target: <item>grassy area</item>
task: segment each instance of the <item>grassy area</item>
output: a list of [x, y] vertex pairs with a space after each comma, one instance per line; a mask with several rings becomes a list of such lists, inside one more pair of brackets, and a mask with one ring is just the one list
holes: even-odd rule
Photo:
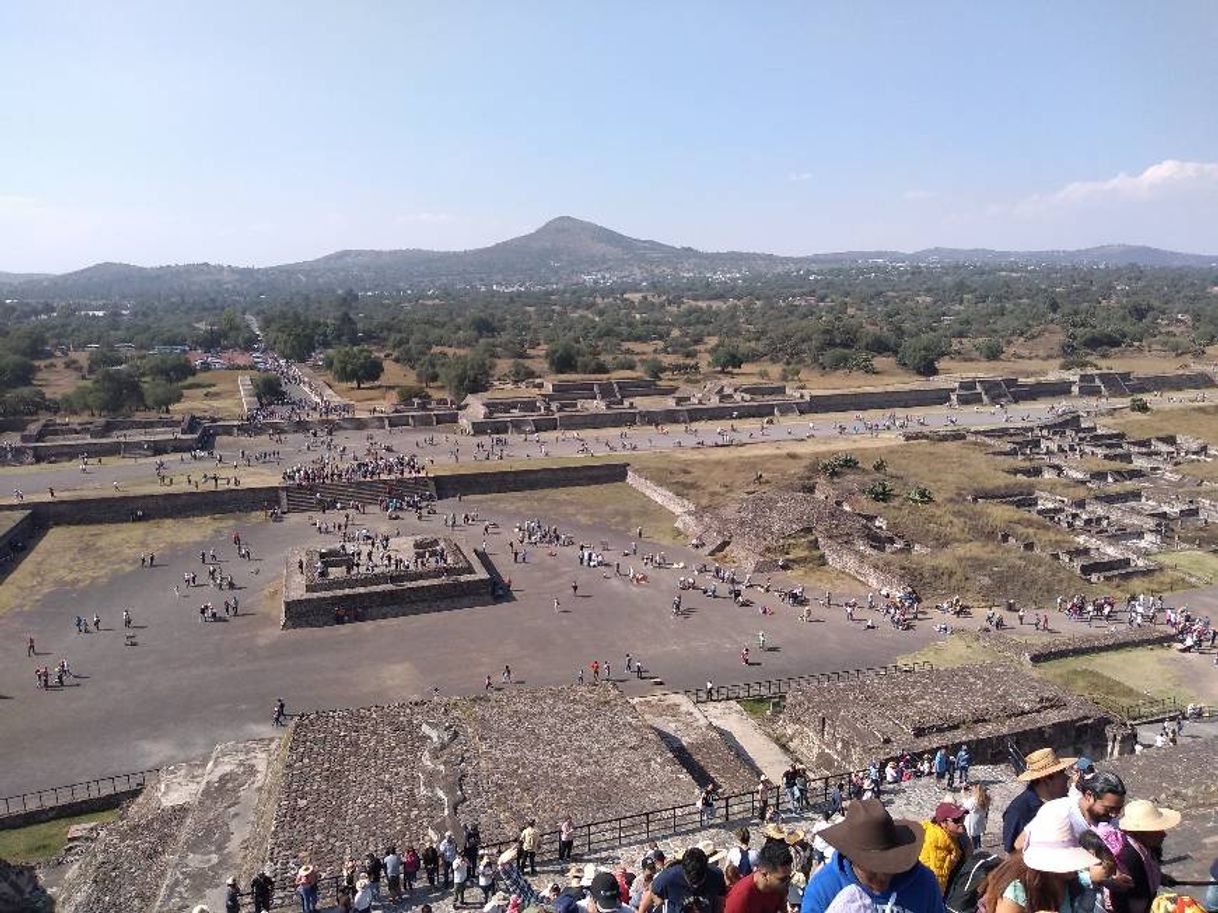
[[465, 496], [462, 504], [493, 503], [497, 509], [512, 511], [515, 517], [551, 516], [590, 526], [606, 526], [626, 533], [642, 525], [646, 539], [667, 544], [685, 543], [687, 539], [674, 528], [675, 516], [625, 483], [616, 483], [607, 485], [580, 486], [501, 494]]
[[192, 413], [209, 415], [219, 418], [237, 419], [244, 416], [238, 385], [240, 375], [256, 373], [251, 369], [226, 369], [200, 372], [182, 383], [183, 399], [169, 408], [171, 413], [177, 415]]
[[1191, 687], [1179, 657], [1170, 646], [1151, 646], [1140, 648], [1084, 655], [1039, 664], [1033, 668], [1035, 673], [1102, 706], [1110, 708], [1150, 698], [1176, 697], [1186, 702], [1199, 699]]
[[[1124, 431], [1133, 439], [1160, 435], [1181, 434], [1205, 440], [1212, 446], [1218, 446], [1218, 405], [1166, 405], [1151, 397], [1152, 412], [1143, 414], [1125, 412], [1103, 420], [1102, 424]], [[1184, 472], [1195, 475], [1200, 468], [1210, 464], [1183, 467]]]
[[396, 390], [399, 386], [418, 383], [414, 371], [390, 359], [383, 359], [384, 370], [381, 378], [378, 382], [357, 387], [353, 384], [339, 383], [328, 370], [315, 369], [317, 373], [339, 395], [356, 404], [382, 405], [397, 403]]
[[751, 717], [759, 721], [766, 721], [770, 716], [771, 708], [775, 706], [782, 707], [783, 698], [766, 698], [747, 698], [736, 700], [742, 709]]
[[1201, 585], [1210, 586], [1218, 579], [1218, 555], [1206, 552], [1196, 551], [1160, 552], [1151, 556], [1151, 560], [1165, 566], [1177, 569], [1196, 578]]
[[945, 639], [931, 644], [917, 651], [897, 658], [899, 663], [930, 662], [936, 668], [951, 668], [960, 666], [982, 664], [989, 665], [1010, 664], [1008, 659], [984, 645], [975, 633], [960, 631]]
[[37, 863], [54, 858], [62, 851], [66, 843], [69, 828], [75, 825], [93, 822], [107, 822], [116, 819], [119, 813], [116, 809], [54, 820], [21, 828], [0, 831], [0, 858], [15, 863]]
[[[50, 528], [32, 551], [11, 573], [0, 588], [0, 615], [13, 608], [39, 602], [54, 590], [63, 589], [81, 593], [131, 567], [141, 553], [162, 551], [170, 543], [177, 546], [203, 541], [230, 531], [236, 526], [260, 521], [262, 514], [232, 514], [228, 515], [101, 525], [60, 526]], [[105, 542], [104, 550], [96, 547], [99, 542]]]

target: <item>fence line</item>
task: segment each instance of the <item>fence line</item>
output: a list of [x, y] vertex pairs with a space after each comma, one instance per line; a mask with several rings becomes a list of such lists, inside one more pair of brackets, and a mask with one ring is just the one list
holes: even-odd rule
[[43, 809], [48, 809], [78, 801], [140, 789], [160, 772], [160, 768], [151, 768], [144, 770], [105, 776], [73, 784], [48, 788], [7, 797], [0, 797], [0, 818]]
[[873, 676], [930, 671], [934, 668], [932, 663], [923, 660], [907, 664], [893, 663], [885, 666], [811, 674], [784, 678], [713, 686], [709, 689], [703, 688], [688, 689], [684, 692], [696, 703], [701, 703], [752, 698], [775, 697], [785, 695], [796, 685], [808, 684], [823, 685], [831, 682], [857, 680]]
[[[585, 856], [600, 854], [619, 847], [706, 828], [718, 824], [723, 826], [763, 817], [761, 790], [757, 789], [719, 796], [712, 809], [705, 810], [694, 801], [585, 823], [576, 827], [573, 852]], [[835, 782], [849, 782], [849, 773], [809, 778], [802, 805], [797, 808], [786, 791], [776, 784], [766, 789], [765, 802], [786, 813], [822, 810], [829, 806], [832, 787]], [[539, 862], [557, 860], [559, 847], [558, 830], [541, 833], [537, 858]], [[518, 843], [514, 837], [480, 843], [480, 854], [487, 851], [493, 858]], [[273, 907], [291, 906], [296, 902], [294, 885], [276, 887]], [[341, 885], [340, 875], [326, 875], [319, 880], [336, 895]], [[425, 884], [424, 872], [420, 870], [419, 877]]]

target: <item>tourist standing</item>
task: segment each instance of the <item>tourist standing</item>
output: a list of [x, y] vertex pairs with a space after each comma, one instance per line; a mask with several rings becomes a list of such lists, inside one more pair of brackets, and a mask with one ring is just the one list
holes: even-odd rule
[[1016, 840], [1035, 816], [1045, 802], [1065, 796], [1068, 789], [1067, 769], [1075, 762], [1074, 758], [1059, 759], [1052, 748], [1041, 748], [1027, 755], [1024, 760], [1025, 769], [1016, 779], [1029, 785], [1009, 803], [1003, 814], [1003, 847], [1006, 853], [1014, 852]]
[[575, 832], [575, 828], [573, 820], [569, 814], [563, 818], [559, 825], [559, 851], [558, 858], [560, 862], [569, 862], [571, 858], [573, 848]]
[[836, 851], [812, 877], [803, 893], [800, 913], [825, 913], [831, 906], [835, 909], [903, 910], [907, 913], [945, 913], [943, 897], [934, 874], [918, 860], [924, 833], [920, 823], [910, 820], [893, 820], [879, 799], [853, 801], [844, 820], [820, 831], [818, 836]]
[[793, 866], [793, 854], [785, 843], [769, 840], [760, 851], [755, 869], [740, 878], [727, 894], [724, 913], [780, 913], [785, 909], [788, 889], [791, 882]]

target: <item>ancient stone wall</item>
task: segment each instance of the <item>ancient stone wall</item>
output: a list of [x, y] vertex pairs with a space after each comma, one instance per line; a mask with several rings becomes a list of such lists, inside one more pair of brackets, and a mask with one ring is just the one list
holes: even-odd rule
[[[24, 503], [21, 508], [30, 512], [38, 526], [94, 524], [131, 521], [134, 512], [143, 511], [143, 519], [178, 518], [255, 511], [279, 506], [279, 486], [251, 486], [204, 491], [173, 491], [167, 488], [164, 493], [117, 495], [93, 498], [65, 499]], [[0, 510], [12, 510], [10, 505], [2, 505]]]
[[445, 499], [463, 495], [485, 494], [573, 486], [609, 484], [626, 481], [627, 463], [595, 463], [590, 465], [447, 474], [434, 476], [437, 498]]
[[665, 509], [673, 513], [676, 518], [684, 514], [690, 514], [697, 510], [697, 506], [692, 502], [663, 487], [632, 470], [628, 470], [625, 479], [626, 483]]
[[1034, 664], [1067, 657], [1172, 642], [1176, 638], [1171, 630], [1163, 626], [1123, 627], [1114, 634], [1103, 628], [1088, 629], [1080, 625], [1074, 625], [1080, 628], [1080, 633], [1055, 638], [1047, 642], [1030, 642], [997, 631], [983, 632], [979, 635], [987, 647], [1019, 661]]
[[281, 880], [306, 860], [326, 871], [339, 872], [343, 859], [392, 842], [418, 845], [428, 831], [457, 830], [460, 823], [478, 822], [485, 843], [514, 836], [526, 818], [536, 818], [540, 831], [551, 831], [568, 812], [579, 823], [695, 800], [697, 788], [653, 732], [615, 686], [596, 686], [509, 690], [468, 698], [446, 698], [301, 715], [292, 726], [267, 855]]
[[1009, 739], [1026, 750], [1043, 745], [1104, 758], [1112, 718], [1090, 703], [1016, 669], [991, 665], [953, 668], [840, 682], [796, 685], [788, 695], [782, 712], [773, 724], [776, 732], [809, 766], [825, 772], [862, 767], [874, 760], [884, 761], [905, 751], [920, 753], [967, 743], [977, 763], [1001, 763], [1006, 759]]
[[0, 563], [0, 574], [6, 573], [5, 565], [14, 557], [14, 546], [19, 543], [28, 548], [35, 531], [35, 525], [33, 515], [30, 511], [21, 509], [14, 509], [0, 514]]

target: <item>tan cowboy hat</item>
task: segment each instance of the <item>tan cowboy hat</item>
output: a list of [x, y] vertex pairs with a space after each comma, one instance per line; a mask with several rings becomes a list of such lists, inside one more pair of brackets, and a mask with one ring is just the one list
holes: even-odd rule
[[795, 828], [786, 834], [785, 841], [790, 845], [794, 845], [806, 839], [806, 832], [800, 828]]
[[1148, 800], [1137, 799], [1126, 802], [1119, 824], [1120, 830], [1127, 832], [1161, 832], [1175, 827], [1181, 823], [1182, 817], [1180, 812], [1164, 807], [1158, 807]]
[[821, 831], [820, 835], [824, 841], [842, 853], [845, 858], [875, 872], [883, 874], [895, 874], [907, 871], [917, 862], [925, 834], [920, 822], [911, 820], [893, 819], [878, 799], [866, 799], [852, 803], [843, 821]]
[[712, 840], [703, 840], [696, 843], [697, 848], [701, 850], [707, 857], [708, 863], [714, 864], [726, 858], [727, 854], [726, 850], [719, 850]]
[[1015, 779], [1024, 782], [1030, 782], [1051, 775], [1069, 768], [1076, 762], [1077, 758], [1058, 758], [1053, 748], [1043, 748], [1032, 752], [1025, 757], [1026, 770]]
[[517, 857], [519, 848], [517, 844], [512, 844], [497, 858], [497, 863], [500, 867], [514, 861]]
[[313, 873], [314, 867], [310, 864], [305, 864], [300, 867], [297, 873], [297, 877], [302, 877], [307, 876]]
[[508, 894], [502, 891], [498, 891], [493, 895], [492, 900], [494, 903], [501, 904], [509, 903], [511, 898]]
[[762, 830], [762, 834], [769, 839], [780, 840], [785, 840], [786, 836], [786, 830], [780, 825], [776, 823], [768, 823]]

